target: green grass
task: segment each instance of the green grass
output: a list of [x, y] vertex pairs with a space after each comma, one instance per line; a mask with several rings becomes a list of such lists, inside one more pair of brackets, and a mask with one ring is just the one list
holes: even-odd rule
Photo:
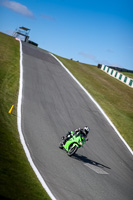
[[[0, 195], [1, 199], [6, 199], [33, 200], [50, 199], [38, 180], [31, 167], [26, 157], [20, 142], [19, 136], [17, 128], [17, 104], [19, 84], [19, 42], [13, 38], [2, 33], [0, 33]], [[9, 109], [14, 103], [14, 107], [13, 114], [8, 114]]]
[[123, 72], [121, 73], [128, 77], [133, 79], [133, 73], [125, 72]]
[[95, 66], [85, 64], [67, 59], [57, 56], [57, 57], [70, 71], [77, 79], [87, 90], [89, 92], [102, 108], [113, 123], [126, 141], [133, 150], [133, 89], [127, 86], [121, 82], [106, 74], [106, 73], [99, 69]]

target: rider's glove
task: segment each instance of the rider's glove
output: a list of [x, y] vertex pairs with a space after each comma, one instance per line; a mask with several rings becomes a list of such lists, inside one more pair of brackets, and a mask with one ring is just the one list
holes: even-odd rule
[[79, 129], [75, 129], [75, 133], [79, 132], [80, 131], [80, 127]]

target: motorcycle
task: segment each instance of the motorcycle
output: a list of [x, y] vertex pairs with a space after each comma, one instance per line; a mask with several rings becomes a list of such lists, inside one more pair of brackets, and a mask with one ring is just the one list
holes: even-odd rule
[[[86, 139], [82, 137], [79, 135], [74, 135], [69, 139], [68, 139], [64, 145], [62, 141], [61, 143], [60, 141], [59, 148], [61, 149], [65, 149], [67, 153], [67, 155], [71, 157], [71, 156], [75, 154], [78, 149], [79, 148], [84, 146], [82, 145], [84, 145], [87, 140], [88, 142], [88, 138]], [[62, 137], [63, 142], [65, 140], [65, 137]]]

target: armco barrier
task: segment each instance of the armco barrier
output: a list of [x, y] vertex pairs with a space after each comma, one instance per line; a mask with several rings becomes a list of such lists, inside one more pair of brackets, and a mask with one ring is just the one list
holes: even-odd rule
[[111, 76], [117, 79], [130, 87], [133, 88], [133, 79], [130, 78], [126, 76], [121, 73], [120, 73], [117, 71], [108, 67], [109, 66], [103, 65], [102, 64], [101, 70], [102, 70]]

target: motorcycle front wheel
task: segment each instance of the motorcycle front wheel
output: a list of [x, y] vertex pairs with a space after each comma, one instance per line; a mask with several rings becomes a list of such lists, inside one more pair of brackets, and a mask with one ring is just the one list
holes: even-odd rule
[[79, 148], [75, 145], [76, 146], [71, 145], [67, 154], [69, 155], [67, 156], [71, 156], [70, 157], [75, 154], [78, 149]]

